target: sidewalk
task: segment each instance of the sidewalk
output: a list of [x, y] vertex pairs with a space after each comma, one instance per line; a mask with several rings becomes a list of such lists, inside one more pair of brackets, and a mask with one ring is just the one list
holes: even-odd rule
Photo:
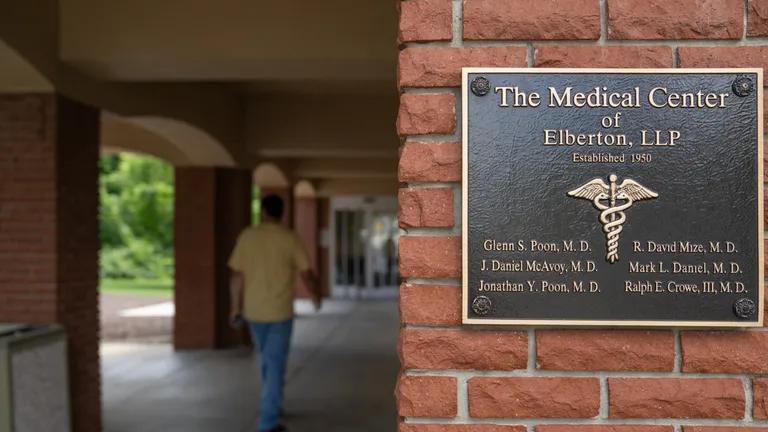
[[[399, 365], [395, 349], [399, 325], [396, 302], [390, 301], [341, 302], [333, 300], [319, 315], [300, 315], [296, 323], [286, 389], [286, 422], [293, 432], [391, 432], [397, 429], [393, 390]], [[235, 432], [251, 432], [258, 414], [259, 377], [257, 359], [247, 350], [174, 352], [169, 344], [104, 343], [102, 347], [102, 356], [105, 432], [194, 432], [198, 431]]]

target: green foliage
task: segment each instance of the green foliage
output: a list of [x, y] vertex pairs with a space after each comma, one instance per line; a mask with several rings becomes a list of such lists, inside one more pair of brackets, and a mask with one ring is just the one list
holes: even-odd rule
[[251, 221], [253, 225], [258, 225], [261, 219], [260, 214], [261, 201], [260, 194], [261, 196], [260, 190], [258, 186], [254, 184], [252, 189], [251, 212]]
[[100, 186], [100, 226], [102, 247], [101, 252], [101, 274], [102, 278], [153, 279], [169, 280], [173, 278], [173, 204], [174, 200], [173, 169], [169, 164], [152, 157], [125, 153], [118, 155], [102, 156], [100, 162], [101, 181]]
[[128, 294], [140, 296], [154, 296], [168, 298], [172, 297], [173, 293], [173, 280], [159, 280], [153, 279], [149, 280], [139, 279], [116, 279], [102, 278], [100, 286], [102, 292]]

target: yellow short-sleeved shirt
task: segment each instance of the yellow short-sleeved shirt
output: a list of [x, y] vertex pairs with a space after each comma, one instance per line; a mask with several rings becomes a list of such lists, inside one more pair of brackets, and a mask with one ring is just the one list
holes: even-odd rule
[[243, 314], [246, 319], [252, 321], [281, 321], [293, 317], [293, 304], [296, 274], [309, 269], [309, 263], [305, 250], [296, 234], [283, 226], [268, 222], [247, 228], [239, 236], [234, 250], [228, 262], [230, 268], [244, 275], [244, 289]]

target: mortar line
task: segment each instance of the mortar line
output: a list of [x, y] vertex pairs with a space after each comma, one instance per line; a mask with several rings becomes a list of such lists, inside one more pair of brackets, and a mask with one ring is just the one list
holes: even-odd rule
[[467, 416], [465, 419], [455, 418], [405, 417], [405, 423], [420, 424], [442, 424], [446, 425], [457, 424], [488, 425], [520, 425], [528, 427], [539, 425], [617, 425], [644, 426], [648, 425], [661, 426], [671, 426], [676, 429], [685, 426], [704, 426], [737, 427], [749, 426], [754, 427], [768, 427], [768, 421], [757, 421], [746, 423], [740, 419], [703, 419], [657, 418], [653, 419], [639, 418], [618, 418], [610, 419], [588, 418], [476, 418]]
[[423, 181], [425, 182], [414, 181], [416, 182], [407, 182], [407, 189], [438, 189], [451, 188], [451, 189], [455, 186], [457, 182], [429, 182]]
[[456, 231], [457, 235], [461, 235], [462, 227], [462, 187], [461, 183], [452, 183], [454, 203], [454, 230]]
[[454, 0], [452, 3], [452, 39], [450, 45], [454, 47], [458, 47], [462, 46], [463, 32], [463, 13], [462, 0]]
[[[527, 44], [542, 45], [583, 46], [593, 46], [597, 45], [610, 46], [668, 46], [675, 45], [691, 47], [754, 46], [765, 46], [768, 42], [768, 37], [753, 37], [746, 39], [737, 38], [735, 39], [674, 39], [652, 40], [629, 40], [609, 39], [600, 45], [600, 39], [559, 40], [547, 39], [503, 40], [471, 40], [463, 41], [462, 47], [516, 47], [527, 46]], [[417, 44], [427, 46], [435, 44], [433, 43]]]
[[599, 4], [600, 14], [600, 37], [598, 40], [598, 45], [603, 45], [607, 42], [608, 38], [608, 9], [607, 0], [600, 0]]
[[[469, 373], [473, 376], [493, 378], [593, 378], [598, 379], [602, 377], [609, 378], [656, 379], [674, 378], [680, 380], [707, 379], [736, 379], [741, 381], [745, 378], [745, 374], [705, 373], [687, 373], [682, 375], [674, 372], [607, 372], [585, 371], [545, 370], [538, 369], [531, 371], [527, 369], [495, 370], [438, 369], [409, 369], [405, 371], [405, 375], [420, 376], [458, 376]], [[467, 329], [460, 326], [441, 326], [440, 329], [445, 331]], [[428, 329], [431, 327], [410, 324], [405, 327], [411, 329]], [[758, 378], [766, 378], [768, 374], [756, 374], [748, 376]], [[493, 331], [487, 329], [477, 331]]]
[[437, 93], [435, 94], [446, 93], [452, 93], [460, 89], [457, 87], [431, 87], [427, 88], [411, 87], [404, 87], [402, 90], [403, 93], [424, 94], [430, 94]]
[[532, 328], [528, 330], [528, 351], [527, 366], [527, 370], [531, 372], [535, 372], [537, 368], [536, 360], [537, 358], [537, 351], [536, 330]]
[[457, 138], [453, 135], [437, 134], [431, 135], [409, 135], [404, 142], [409, 143], [424, 143], [447, 142], [456, 142]]
[[407, 48], [416, 48], [485, 47], [525, 47], [532, 45], [589, 46], [671, 46], [696, 47], [708, 47], [765, 46], [768, 42], [767, 36], [733, 39], [675, 39], [653, 40], [616, 40], [608, 39], [604, 41], [597, 39], [564, 40], [540, 39], [512, 40], [470, 40], [462, 41], [460, 46], [455, 46], [452, 42], [442, 41], [420, 42], [410, 42], [403, 44]]
[[677, 374], [681, 374], [682, 368], [682, 358], [681, 337], [681, 333], [679, 329], [673, 329], [674, 347], [674, 360], [673, 373]]
[[469, 419], [468, 406], [468, 384], [469, 376], [461, 376], [457, 378], [457, 414], [456, 418], [464, 421]]
[[528, 43], [526, 47], [526, 63], [528, 68], [530, 68], [534, 67], [535, 63], [535, 49], [532, 43]]
[[749, 0], [743, 0], [743, 26], [742, 41], [747, 41], [748, 19], [748, 8], [749, 8], [748, 4]]
[[453, 237], [457, 236], [456, 228], [440, 228], [418, 227], [412, 227], [407, 229], [407, 237], [426, 237], [439, 236], [443, 237], [448, 236]]
[[753, 422], [753, 409], [754, 405], [753, 390], [753, 383], [751, 377], [744, 377], [743, 380], [745, 395], [745, 411], [744, 420], [747, 422]]
[[598, 418], [604, 420], [609, 418], [609, 399], [608, 378], [604, 374], [600, 374], [600, 402]]
[[675, 68], [679, 68], [680, 66], [679, 48], [677, 45], [673, 45], [672, 48], [672, 63], [673, 63], [672, 67]]

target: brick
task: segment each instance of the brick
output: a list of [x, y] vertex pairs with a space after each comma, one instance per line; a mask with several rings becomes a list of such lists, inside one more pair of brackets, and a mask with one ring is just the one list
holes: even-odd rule
[[768, 427], [746, 427], [724, 426], [689, 426], [685, 425], [687, 426], [683, 426], [683, 432], [768, 432]]
[[615, 331], [593, 330], [551, 330], [553, 331], [537, 331], [537, 366], [541, 369], [566, 370], [633, 371], [672, 371], [674, 366], [674, 340], [671, 332], [653, 331]]
[[652, 425], [538, 425], [535, 429], [536, 432], [673, 432], [674, 428], [670, 425], [664, 425], [660, 426]]
[[723, 373], [768, 373], [768, 332], [730, 331], [728, 332], [684, 332], [681, 336], [682, 357], [682, 368], [684, 372]]
[[404, 277], [443, 278], [457, 278], [461, 276], [461, 249], [460, 238], [453, 236], [402, 236], [399, 241], [400, 275]]
[[535, 56], [535, 67], [604, 67], [627, 68], [659, 68], [672, 67], [673, 54], [671, 47], [662, 46], [573, 46], [544, 45], [536, 47]]
[[748, 13], [747, 20], [747, 36], [759, 37], [762, 36], [768, 36], [768, 0], [749, 0], [747, 8]]
[[598, 0], [465, 0], [463, 11], [463, 39], [480, 40], [544, 40], [598, 39], [600, 35], [600, 13]]
[[669, 39], [741, 39], [743, 32], [743, 0], [722, 0], [718, 1], [702, 0], [679, 0], [672, 2], [665, 0], [608, 0], [608, 38], [613, 39], [646, 40]]
[[680, 47], [678, 51], [680, 63], [680, 67], [693, 68], [722, 67], [757, 67], [764, 68], [768, 67], [768, 46], [729, 46], [727, 47]]
[[454, 224], [454, 209], [453, 190], [449, 188], [434, 188], [422, 189], [400, 188], [398, 196], [398, 214], [399, 224], [401, 228], [422, 227], [452, 227]]
[[430, 325], [459, 325], [461, 321], [461, 290], [459, 286], [445, 285], [402, 284], [400, 291], [400, 313], [402, 323], [407, 324]]
[[461, 67], [524, 67], [527, 63], [527, 51], [525, 47], [474, 47], [466, 48], [444, 47], [418, 47], [404, 49], [399, 53], [398, 76], [400, 87], [457, 87], [461, 85]]
[[525, 432], [527, 427], [519, 425], [503, 425], [457, 424], [412, 424], [400, 423], [399, 432]]
[[423, 376], [407, 376], [401, 375], [398, 381], [395, 392], [397, 407], [400, 416], [411, 417], [431, 417], [440, 418], [455, 417], [457, 412], [457, 380], [453, 377]]
[[0, 96], [0, 262], [0, 322], [29, 322], [39, 324], [58, 323], [67, 331], [72, 430], [94, 432], [101, 430], [98, 298], [98, 195], [99, 111], [56, 94], [15, 94]]
[[410, 0], [400, 2], [399, 39], [402, 42], [452, 40], [452, 4], [451, 0]]
[[745, 397], [742, 382], [738, 379], [660, 378], [656, 379], [636, 378], [609, 378], [609, 417], [614, 418], [704, 418], [737, 419], [743, 417], [745, 408]]
[[755, 379], [753, 382], [753, 417], [756, 419], [764, 420], [768, 419], [768, 379]]
[[469, 379], [468, 386], [469, 410], [471, 417], [486, 418], [589, 418], [598, 415], [600, 400], [599, 380], [594, 378], [507, 377], [501, 378], [483, 377]]
[[429, 94], [419, 93], [405, 93], [401, 95], [397, 123], [397, 127], [399, 135], [440, 134], [450, 134], [454, 132], [456, 123], [455, 96], [450, 93], [433, 93]]
[[407, 142], [401, 147], [398, 171], [398, 177], [401, 182], [455, 182], [461, 180], [461, 144], [454, 142]]
[[[222, 304], [222, 293], [226, 293], [226, 278], [219, 278], [219, 274], [227, 274], [226, 263], [241, 231], [250, 224], [250, 203], [252, 175], [247, 170], [218, 167], [176, 167], [174, 175], [175, 181], [174, 222], [175, 280], [174, 348], [179, 349], [206, 349], [221, 348], [238, 344], [240, 340], [240, 332], [234, 332], [228, 324], [227, 319], [217, 312], [217, 304]], [[274, 195], [282, 196], [293, 191], [263, 188], [261, 196]], [[285, 201], [291, 206], [297, 209], [298, 202]]]
[[526, 332], [512, 332], [429, 329], [406, 329], [401, 332], [399, 347], [403, 367], [409, 369], [465, 369], [488, 370], [505, 370], [524, 369], [527, 365], [528, 345]]

